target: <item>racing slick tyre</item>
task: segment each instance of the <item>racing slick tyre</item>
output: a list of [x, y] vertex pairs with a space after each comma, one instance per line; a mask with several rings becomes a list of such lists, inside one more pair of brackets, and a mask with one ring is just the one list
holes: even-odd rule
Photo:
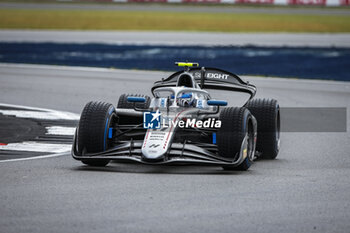
[[[86, 153], [95, 153], [104, 151], [108, 149], [111, 145], [111, 140], [108, 136], [109, 131], [109, 127], [116, 123], [117, 117], [113, 105], [108, 103], [90, 101], [92, 102], [87, 103], [83, 110], [79, 123], [77, 135], [78, 137], [77, 144], [77, 148], [79, 155], [83, 155]], [[109, 162], [109, 160], [88, 159], [89, 160], [81, 160], [82, 163], [92, 166], [106, 166]]]
[[277, 100], [271, 99], [253, 99], [248, 102], [246, 106], [252, 114], [257, 120], [257, 151], [261, 152], [261, 158], [266, 159], [275, 159], [278, 154], [280, 146], [280, 109]]
[[[237, 160], [241, 151], [242, 150], [246, 150], [246, 157], [241, 164], [235, 167], [233, 166], [223, 166], [224, 170], [248, 170], [252, 163], [253, 158], [255, 149], [254, 146], [254, 127], [252, 121], [252, 116], [248, 109], [241, 107], [230, 107], [223, 109], [220, 113], [220, 119], [222, 124], [220, 129], [217, 134], [217, 143], [219, 155], [223, 157], [232, 159]], [[246, 136], [248, 137], [247, 141], [246, 148], [241, 148], [243, 140]]]
[[133, 109], [134, 107], [134, 103], [129, 102], [127, 101], [127, 97], [131, 96], [134, 97], [143, 97], [147, 100], [146, 101], [145, 103], [136, 103], [135, 106], [138, 108], [145, 109], [149, 108], [150, 102], [151, 100], [149, 96], [140, 94], [122, 94], [119, 99], [118, 103], [117, 108], [128, 109]]

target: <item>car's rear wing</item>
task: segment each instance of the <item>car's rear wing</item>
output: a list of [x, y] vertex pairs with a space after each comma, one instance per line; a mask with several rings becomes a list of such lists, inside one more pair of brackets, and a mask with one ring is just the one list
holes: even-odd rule
[[161, 87], [176, 86], [179, 75], [180, 75], [186, 72], [191, 74], [195, 80], [202, 89], [206, 89], [227, 90], [232, 91], [245, 92], [250, 94], [250, 99], [254, 98], [256, 91], [256, 87], [248, 82], [245, 81], [238, 76], [234, 74], [220, 69], [214, 68], [204, 68], [206, 67], [199, 68], [195, 68], [187, 69], [184, 71], [180, 71], [173, 74], [167, 78], [160, 81], [155, 82], [152, 88], [152, 94], [154, 89]]

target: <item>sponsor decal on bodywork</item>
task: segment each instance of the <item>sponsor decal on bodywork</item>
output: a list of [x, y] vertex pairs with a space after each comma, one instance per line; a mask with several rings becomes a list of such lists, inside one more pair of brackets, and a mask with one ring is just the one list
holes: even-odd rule
[[206, 73], [206, 78], [213, 79], [223, 79], [227, 80], [229, 76], [228, 74], [216, 73]]
[[[229, 78], [229, 74], [219, 73], [215, 73], [209, 72], [205, 74], [205, 77], [209, 79], [222, 79], [227, 80]], [[192, 75], [197, 79], [201, 78], [201, 74], [200, 72], [196, 72]]]

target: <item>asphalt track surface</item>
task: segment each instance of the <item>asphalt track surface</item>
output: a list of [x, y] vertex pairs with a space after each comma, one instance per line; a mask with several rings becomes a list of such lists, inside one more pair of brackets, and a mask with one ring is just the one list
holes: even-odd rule
[[[278, 159], [271, 161], [260, 161], [254, 164], [248, 172], [226, 172], [216, 167], [182, 166], [150, 166], [112, 163], [107, 168], [91, 168], [74, 161], [68, 154], [52, 158], [23, 161], [0, 163], [0, 232], [193, 232], [348, 232], [350, 228], [350, 169], [349, 144], [350, 134], [346, 133], [283, 133], [281, 137], [282, 143]], [[69, 111], [79, 114], [86, 102], [90, 100], [100, 100], [116, 103], [121, 93], [149, 93], [152, 82], [169, 75], [163, 72], [115, 70], [94, 68], [41, 66], [0, 64], [0, 102]], [[257, 97], [277, 98], [282, 107], [350, 107], [350, 82], [340, 82], [246, 77], [258, 86]]]
[[173, 45], [180, 46], [184, 45], [207, 46], [257, 46], [280, 47], [284, 46], [293, 47], [325, 47], [350, 48], [350, 33], [338, 33], [334, 34], [320, 33], [242, 33], [200, 32], [179, 32], [169, 31], [165, 32], [155, 31], [100, 31], [89, 30], [85, 31], [81, 30], [10, 30], [2, 29], [0, 32], [0, 42], [31, 42], [42, 43], [46, 42], [55, 43], [100, 43], [122, 45]]
[[290, 7], [249, 7], [236, 6], [229, 4], [220, 6], [218, 5], [208, 6], [198, 5], [168, 4], [152, 4], [148, 3], [144, 4], [82, 4], [73, 3], [75, 4], [59, 3], [18, 3], [4, 2], [0, 4], [0, 8], [15, 9], [49, 10], [86, 10], [131, 11], [141, 11], [182, 12], [195, 12], [222, 13], [227, 13], [244, 14], [248, 13], [271, 14], [289, 14], [326, 15], [350, 15], [350, 10], [337, 8], [324, 8]]

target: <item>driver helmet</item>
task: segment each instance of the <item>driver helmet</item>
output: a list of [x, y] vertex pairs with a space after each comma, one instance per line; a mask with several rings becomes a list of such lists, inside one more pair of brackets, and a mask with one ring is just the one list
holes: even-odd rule
[[183, 93], [182, 95], [177, 98], [177, 102], [179, 106], [185, 107], [189, 107], [194, 105], [195, 99], [193, 93]]

